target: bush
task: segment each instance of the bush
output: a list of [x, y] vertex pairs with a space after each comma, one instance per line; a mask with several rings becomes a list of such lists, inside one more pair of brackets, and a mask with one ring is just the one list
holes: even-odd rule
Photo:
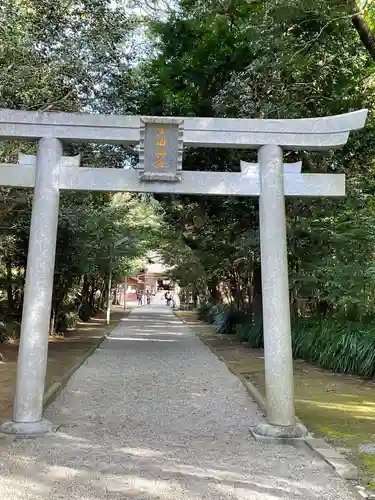
[[217, 333], [222, 334], [235, 334], [237, 325], [241, 324], [245, 324], [252, 320], [247, 315], [238, 311], [234, 305], [220, 303], [213, 305], [205, 305], [199, 309], [198, 314], [199, 318], [213, 325]]
[[370, 323], [364, 324], [331, 318], [323, 318], [315, 316], [308, 319], [299, 320], [294, 323], [292, 329], [293, 353], [295, 357], [301, 358], [309, 362], [338, 373], [347, 373], [362, 376], [375, 377], [375, 327]]
[[2, 322], [1, 321], [0, 336], [0, 343], [2, 343], [12, 341], [18, 341], [20, 336], [20, 323], [13, 321], [7, 321], [7, 323], [6, 324]]
[[92, 314], [92, 308], [88, 301], [84, 301], [79, 307], [78, 312], [79, 318], [84, 322], [88, 322]]
[[251, 322], [245, 323], [241, 323], [236, 325], [236, 335], [239, 340], [243, 342], [247, 342], [248, 346], [254, 348], [263, 348], [263, 325], [261, 319], [256, 319], [253, 325]]
[[62, 311], [59, 315], [58, 319], [56, 323], [56, 333], [61, 333], [65, 332], [69, 329], [75, 327], [77, 322], [79, 318], [78, 312], [74, 311]]
[[200, 319], [207, 322], [211, 322], [209, 319], [210, 312], [212, 307], [212, 304], [206, 303], [207, 304], [202, 304], [198, 309], [198, 315], [199, 319]]
[[[371, 321], [361, 323], [335, 318], [325, 318], [317, 316], [295, 320], [292, 325], [292, 334], [293, 354], [295, 358], [299, 358], [311, 363], [338, 373], [344, 373], [375, 378], [375, 324]], [[213, 325], [218, 334], [230, 334], [235, 333], [239, 340], [247, 342], [251, 348], [263, 348], [263, 326], [261, 318], [252, 323], [251, 317], [240, 313], [230, 306], [225, 304], [217, 304], [213, 306], [206, 306], [200, 310], [199, 317]]]
[[216, 305], [218, 306], [214, 306], [213, 310], [214, 310], [212, 323], [217, 333], [222, 334], [227, 334], [231, 333], [231, 312], [228, 306], [221, 304]]

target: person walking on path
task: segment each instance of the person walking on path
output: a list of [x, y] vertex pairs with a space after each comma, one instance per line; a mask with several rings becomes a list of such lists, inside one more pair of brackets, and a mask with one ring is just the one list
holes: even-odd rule
[[167, 303], [168, 308], [170, 306], [172, 299], [171, 293], [168, 290], [165, 294], [165, 298]]

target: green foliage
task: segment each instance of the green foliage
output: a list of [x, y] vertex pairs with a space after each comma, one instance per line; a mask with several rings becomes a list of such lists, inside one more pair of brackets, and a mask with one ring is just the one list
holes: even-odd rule
[[84, 322], [90, 321], [89, 320], [93, 311], [92, 306], [89, 302], [85, 301], [79, 306], [78, 312], [79, 318]]
[[[362, 321], [375, 314], [374, 205], [374, 63], [352, 23], [352, 2], [297, 0], [269, 0], [250, 2], [246, 0], [181, 0], [157, 15], [157, 2], [142, 2], [145, 15], [142, 19], [152, 46], [142, 51], [130, 49], [140, 19], [126, 12], [119, 3], [102, 0], [75, 2], [30, 0], [6, 1], [0, 6], [2, 42], [0, 50], [0, 107], [44, 111], [88, 111], [116, 113], [264, 118], [291, 118], [338, 114], [363, 107], [371, 109], [366, 130], [352, 136], [344, 151], [321, 153], [285, 153], [286, 162], [302, 158], [304, 172], [345, 172], [349, 194], [345, 200], [287, 200], [289, 272], [292, 298], [307, 298], [314, 312], [324, 303], [334, 321]], [[216, 197], [123, 195], [70, 193], [62, 196], [58, 233], [53, 306], [56, 322], [77, 301], [92, 306], [92, 291], [98, 288], [104, 291], [111, 256], [114, 283], [133, 272], [139, 259], [151, 248], [159, 249], [184, 291], [203, 303], [216, 303], [215, 313], [205, 310], [221, 333], [234, 333], [254, 346], [261, 346], [261, 322], [255, 299], [261, 295], [258, 200]], [[32, 197], [29, 191], [0, 189], [0, 288], [11, 310], [16, 310], [16, 289], [23, 289]], [[239, 160], [255, 161], [255, 151], [185, 148], [184, 170], [239, 171]], [[65, 154], [81, 154], [83, 166], [120, 168], [137, 162], [137, 151], [121, 146], [74, 145], [65, 145]], [[16, 162], [18, 152], [36, 153], [34, 145], [10, 142], [0, 145], [0, 161]], [[364, 16], [371, 29], [374, 25], [374, 6], [368, 2]], [[128, 235], [127, 245], [115, 248], [115, 243]]]
[[222, 304], [218, 304], [213, 307], [212, 316], [212, 322], [215, 329], [219, 334], [226, 334], [231, 333], [232, 322], [231, 321], [231, 312], [229, 308]]
[[[139, 20], [120, 5], [107, 0], [62, 1], [50, 2], [43, 0], [6, 0], [0, 6], [2, 43], [0, 49], [0, 107], [45, 112], [51, 111], [96, 112], [112, 111], [114, 105], [113, 82], [121, 77], [123, 81], [130, 75], [133, 56], [130, 44]], [[52, 317], [57, 330], [64, 329], [75, 321], [75, 312], [71, 310], [81, 302], [90, 305], [82, 316], [87, 319], [92, 310], [94, 290], [99, 289], [104, 293], [111, 260], [114, 284], [133, 272], [136, 260], [153, 247], [160, 230], [160, 212], [152, 199], [139, 195], [91, 193], [63, 193], [61, 197], [56, 254]], [[1, 227], [0, 232], [0, 292], [7, 297], [7, 309], [19, 317], [21, 312], [29, 233], [32, 195], [29, 191], [0, 188]], [[123, 168], [125, 164], [134, 163], [134, 151], [121, 146], [81, 144], [64, 144], [64, 155], [81, 155], [81, 166]], [[18, 152], [35, 153], [35, 144], [8, 141], [0, 144], [0, 162], [18, 162]], [[116, 242], [128, 235], [128, 243], [112, 251]], [[6, 309], [1, 316], [8, 314]]]
[[20, 336], [20, 323], [8, 317], [8, 320], [5, 327], [0, 330], [0, 344], [5, 342], [18, 340]]
[[238, 328], [247, 327], [252, 318], [247, 315], [240, 312], [233, 304], [231, 305], [220, 303], [214, 305], [206, 304], [201, 306], [198, 310], [198, 314], [199, 318], [212, 324], [218, 334], [235, 334]]
[[[81, 319], [77, 311], [61, 311], [56, 322], [56, 325], [55, 329], [56, 333], [63, 333], [67, 331], [69, 329], [71, 329], [75, 327], [79, 319]], [[87, 322], [89, 318], [85, 320]]]
[[253, 323], [247, 322], [240, 324], [235, 325], [235, 332], [238, 339], [243, 342], [246, 342], [249, 347], [256, 348], [263, 348], [264, 345], [263, 340], [263, 326], [261, 318], [255, 318]]
[[[351, 322], [329, 317], [313, 316], [308, 318], [301, 318], [293, 322], [292, 331], [293, 354], [295, 358], [299, 358], [326, 369], [329, 369], [337, 373], [344, 373], [373, 378], [375, 377], [375, 327], [372, 320]], [[232, 310], [227, 306], [221, 304], [210, 307], [207, 306], [200, 311], [200, 318], [211, 323], [218, 334], [226, 334], [235, 333], [239, 340], [247, 343], [250, 348], [263, 348], [263, 333], [261, 320], [256, 320], [252, 323], [250, 319], [244, 321], [232, 314]]]
[[338, 373], [347, 373], [369, 377], [375, 377], [375, 329], [372, 322], [363, 323], [353, 322], [346, 322], [329, 318], [325, 319], [312, 317], [308, 320], [299, 320], [293, 327], [293, 347], [294, 355], [324, 368], [328, 368]]
[[110, 79], [119, 69], [123, 60], [124, 47], [128, 42], [135, 23], [120, 7], [114, 8], [108, 0], [85, 1], [81, 2], [73, 1], [56, 0], [52, 3], [45, 0], [4, 0], [0, 6], [2, 41], [0, 52], [0, 67], [2, 75], [0, 86], [0, 106], [21, 109], [77, 111], [85, 105], [97, 106], [98, 99], [102, 100]]
[[[150, 27], [157, 55], [132, 73], [138, 79], [145, 96], [139, 110], [146, 114], [264, 118], [296, 118], [338, 114], [365, 107], [374, 108], [374, 64], [352, 23], [350, 3], [321, 0], [267, 0], [252, 3], [244, 0], [216, 1], [182, 0], [177, 10], [161, 21], [151, 20]], [[375, 115], [370, 112], [365, 131], [351, 135], [348, 145], [343, 151], [320, 153], [286, 153], [286, 161], [302, 159], [304, 172], [344, 172], [347, 177], [348, 196], [345, 200], [320, 200], [293, 199], [287, 200], [289, 270], [292, 296], [309, 299], [314, 311], [324, 302], [335, 316], [358, 319], [374, 313], [374, 238], [375, 214], [372, 200], [374, 195]], [[258, 203], [254, 200], [186, 196], [182, 197], [158, 197], [164, 207], [166, 220], [172, 227], [173, 238], [164, 246], [165, 259], [174, 266], [173, 276], [204, 301], [232, 303], [245, 313], [252, 309], [254, 296], [260, 295]], [[184, 154], [184, 170], [238, 171], [240, 159], [252, 161], [257, 157], [252, 151], [188, 150]], [[372, 26], [372, 8], [367, 4], [366, 21]]]

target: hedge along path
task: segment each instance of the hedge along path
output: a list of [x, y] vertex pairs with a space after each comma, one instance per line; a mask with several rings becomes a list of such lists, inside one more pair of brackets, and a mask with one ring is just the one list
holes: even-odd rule
[[[375, 452], [375, 384], [373, 380], [366, 380], [354, 376], [338, 374], [311, 365], [301, 360], [294, 360], [295, 386], [295, 400], [297, 416], [316, 436], [324, 437], [351, 461], [359, 467], [360, 479], [371, 488], [375, 489], [375, 454], [364, 453], [360, 451], [359, 447], [373, 442]], [[213, 326], [199, 320], [196, 313], [189, 311], [178, 311], [177, 315], [182, 319], [212, 348], [219, 358], [221, 358], [236, 372], [252, 382], [262, 395], [265, 396], [264, 364], [263, 349], [251, 349], [236, 339], [235, 335], [224, 335], [216, 333]]]
[[[49, 337], [47, 369], [45, 390], [45, 394], [53, 384], [60, 382], [64, 379], [65, 374], [71, 370], [75, 364], [81, 360], [93, 346], [97, 346], [108, 333], [115, 328], [122, 318], [128, 315], [129, 311], [124, 312], [123, 308], [119, 308], [113, 307], [110, 324], [106, 326], [106, 320], [105, 313], [101, 313], [96, 316], [85, 323], [81, 322], [77, 323], [76, 328], [69, 331], [62, 337]], [[12, 414], [14, 387], [16, 377], [18, 348], [18, 343], [5, 343], [0, 345], [0, 351], [4, 356], [6, 362], [0, 363], [0, 423], [7, 421], [11, 418]]]

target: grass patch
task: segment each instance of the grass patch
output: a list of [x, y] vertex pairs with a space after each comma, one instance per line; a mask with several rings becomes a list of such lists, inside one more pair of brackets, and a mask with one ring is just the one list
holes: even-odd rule
[[177, 315], [176, 316], [183, 318], [181, 319], [190, 318], [195, 318], [197, 315], [196, 311], [192, 310], [182, 311], [184, 310], [177, 310], [173, 312]]

